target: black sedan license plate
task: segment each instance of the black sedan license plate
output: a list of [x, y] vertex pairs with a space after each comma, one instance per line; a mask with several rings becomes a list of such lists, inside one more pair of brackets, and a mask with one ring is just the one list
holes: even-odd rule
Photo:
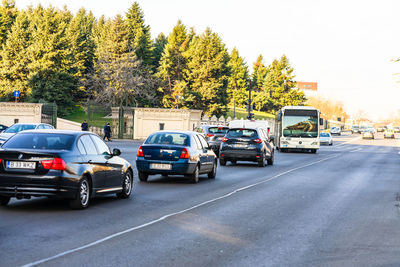
[[7, 164], [7, 168], [10, 169], [35, 169], [36, 165], [36, 163], [35, 162], [31, 162], [15, 161], [8, 161]]

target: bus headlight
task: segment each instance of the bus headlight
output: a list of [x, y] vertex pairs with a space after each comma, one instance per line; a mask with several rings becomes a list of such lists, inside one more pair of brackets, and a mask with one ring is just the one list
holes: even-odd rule
[[285, 141], [281, 141], [281, 144], [289, 144], [289, 142]]
[[319, 142], [312, 142], [311, 145], [319, 145]]

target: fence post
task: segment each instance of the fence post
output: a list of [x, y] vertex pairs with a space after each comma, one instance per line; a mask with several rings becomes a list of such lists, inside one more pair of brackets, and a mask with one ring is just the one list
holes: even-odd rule
[[118, 137], [119, 139], [123, 139], [124, 127], [124, 112], [122, 106], [120, 106], [119, 109], [119, 115], [118, 120], [119, 124], [118, 131]]

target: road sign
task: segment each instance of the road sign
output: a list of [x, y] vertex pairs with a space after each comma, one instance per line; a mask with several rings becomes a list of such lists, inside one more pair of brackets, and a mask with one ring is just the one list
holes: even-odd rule
[[20, 91], [14, 91], [14, 97], [20, 97]]

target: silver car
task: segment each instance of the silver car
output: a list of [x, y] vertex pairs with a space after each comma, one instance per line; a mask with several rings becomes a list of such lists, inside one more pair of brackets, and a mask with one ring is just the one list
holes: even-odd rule
[[323, 145], [327, 145], [332, 146], [333, 144], [333, 139], [330, 133], [320, 133], [320, 144]]
[[0, 133], [0, 146], [2, 146], [4, 142], [17, 133], [23, 131], [27, 130], [44, 129], [55, 129], [52, 125], [44, 123], [16, 123]]
[[333, 135], [341, 135], [341, 129], [338, 127], [332, 127], [330, 130], [330, 134]]

